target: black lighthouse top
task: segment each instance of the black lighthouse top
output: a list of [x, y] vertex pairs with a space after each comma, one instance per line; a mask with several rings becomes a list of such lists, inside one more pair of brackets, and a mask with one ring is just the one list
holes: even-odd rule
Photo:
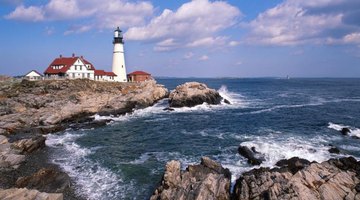
[[114, 32], [114, 37], [113, 44], [119, 43], [124, 44], [122, 33], [122, 32], [119, 28], [118, 26], [117, 28]]

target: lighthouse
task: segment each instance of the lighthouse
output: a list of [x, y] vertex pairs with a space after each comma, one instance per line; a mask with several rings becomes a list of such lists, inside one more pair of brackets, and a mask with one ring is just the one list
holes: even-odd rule
[[114, 48], [113, 55], [112, 72], [114, 72], [117, 76], [115, 80], [119, 82], [127, 82], [127, 76], [125, 63], [124, 50], [124, 43], [122, 34], [121, 31], [118, 26], [117, 28], [114, 32], [114, 41], [113, 39]]

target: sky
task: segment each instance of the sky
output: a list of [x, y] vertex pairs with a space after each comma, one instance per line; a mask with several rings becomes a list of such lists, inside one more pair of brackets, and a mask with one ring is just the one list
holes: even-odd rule
[[154, 0], [150, 1], [108, 0], [0, 0], [0, 74], [11, 75], [22, 75], [34, 69], [42, 73], [53, 60], [61, 55], [70, 57], [73, 53], [83, 56], [94, 65], [96, 69], [111, 71], [113, 46], [112, 42], [114, 29], [119, 26], [124, 32], [126, 66], [128, 72], [139, 70], [148, 72], [155, 76], [178, 77], [349, 77], [360, 77], [360, 0], [200, 0], [184, 1]]

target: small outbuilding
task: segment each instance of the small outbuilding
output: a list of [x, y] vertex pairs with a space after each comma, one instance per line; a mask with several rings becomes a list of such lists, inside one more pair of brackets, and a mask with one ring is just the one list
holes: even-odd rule
[[43, 78], [42, 74], [36, 71], [37, 70], [33, 70], [29, 72], [23, 77], [26, 79], [33, 81], [37, 80], [41, 80]]
[[135, 71], [127, 75], [128, 81], [131, 82], [140, 82], [150, 80], [152, 79], [151, 74], [148, 73], [143, 71]]

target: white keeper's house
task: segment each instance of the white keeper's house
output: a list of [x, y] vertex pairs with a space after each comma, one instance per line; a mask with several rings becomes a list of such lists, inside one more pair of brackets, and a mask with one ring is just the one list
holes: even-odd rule
[[94, 66], [82, 56], [78, 57], [73, 54], [72, 57], [64, 57], [61, 55], [57, 58], [55, 58], [45, 71], [44, 74], [45, 79], [59, 79], [63, 78], [74, 79], [84, 78], [93, 80], [106, 81], [115, 81], [116, 74], [112, 72], [106, 72], [103, 70], [96, 70]]
[[59, 79], [63, 78], [72, 79], [89, 79], [99, 81], [108, 81], [127, 82], [127, 78], [125, 62], [124, 49], [124, 44], [123, 37], [121, 33], [122, 31], [118, 28], [114, 32], [113, 44], [114, 46], [113, 55], [112, 72], [107, 72], [103, 70], [96, 70], [94, 66], [82, 56], [77, 56], [76, 57], [74, 53], [71, 57], [64, 57], [61, 55], [53, 60], [44, 73], [44, 79]]

